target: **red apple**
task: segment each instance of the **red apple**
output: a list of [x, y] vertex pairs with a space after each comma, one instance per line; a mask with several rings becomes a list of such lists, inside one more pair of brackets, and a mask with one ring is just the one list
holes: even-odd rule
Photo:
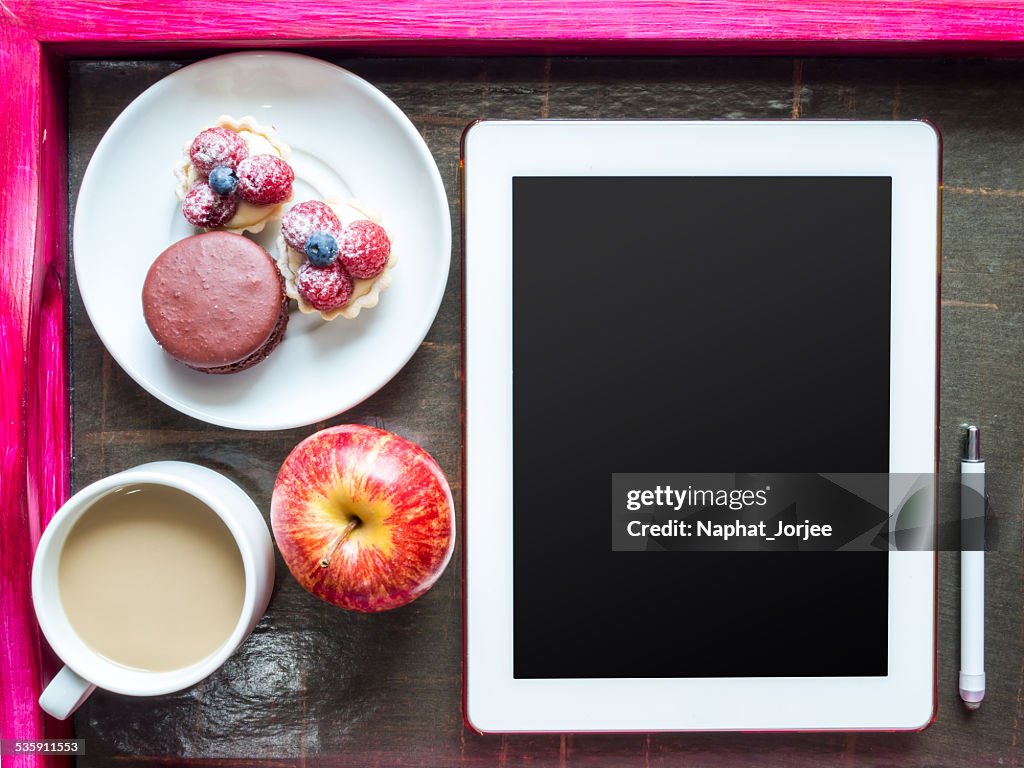
[[441, 469], [429, 454], [411, 441], [386, 431], [363, 425], [342, 425], [319, 431], [298, 444], [286, 459], [275, 482], [271, 506], [271, 522], [276, 542], [291, 573], [306, 590], [330, 603], [361, 612], [385, 611], [409, 603], [427, 591], [445, 570], [454, 549], [455, 524], [452, 494]]

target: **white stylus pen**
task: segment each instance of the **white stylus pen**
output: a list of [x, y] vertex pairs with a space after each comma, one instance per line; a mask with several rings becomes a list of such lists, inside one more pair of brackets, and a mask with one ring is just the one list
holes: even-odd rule
[[961, 464], [961, 655], [959, 682], [960, 695], [968, 709], [978, 709], [985, 694], [984, 651], [984, 584], [985, 464], [981, 458], [979, 429], [975, 426], [968, 426], [964, 454]]

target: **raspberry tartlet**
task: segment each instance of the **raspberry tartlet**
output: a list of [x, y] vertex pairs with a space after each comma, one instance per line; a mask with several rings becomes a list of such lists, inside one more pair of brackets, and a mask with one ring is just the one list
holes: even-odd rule
[[318, 312], [324, 320], [339, 318], [354, 319], [363, 310], [377, 306], [382, 291], [391, 285], [396, 258], [392, 250], [390, 237], [376, 216], [365, 210], [356, 202], [307, 201], [294, 205], [281, 219], [281, 234], [277, 241], [278, 267], [285, 280], [287, 296], [295, 300], [303, 313]]
[[222, 229], [235, 232], [260, 232], [269, 221], [280, 215], [283, 205], [291, 199], [293, 192], [294, 171], [286, 160], [291, 148], [279, 139], [273, 127], [259, 125], [251, 115], [237, 119], [224, 115], [214, 125], [204, 129], [184, 145], [182, 159], [174, 171], [177, 181], [176, 194], [182, 202], [182, 213], [188, 222], [203, 229]]

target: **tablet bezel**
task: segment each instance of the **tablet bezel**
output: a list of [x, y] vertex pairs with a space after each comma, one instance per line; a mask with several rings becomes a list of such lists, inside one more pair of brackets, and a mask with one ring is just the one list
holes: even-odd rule
[[592, 679], [514, 679], [512, 669], [512, 177], [521, 176], [887, 176], [892, 178], [892, 234], [890, 396], [890, 472], [933, 475], [936, 469], [939, 165], [941, 140], [932, 125], [918, 121], [480, 121], [464, 134], [465, 465], [465, 713], [468, 724], [480, 732], [538, 732], [740, 730], [916, 730], [930, 725], [935, 709], [935, 610], [936, 558], [934, 552], [890, 553], [888, 607], [889, 673], [887, 677]]

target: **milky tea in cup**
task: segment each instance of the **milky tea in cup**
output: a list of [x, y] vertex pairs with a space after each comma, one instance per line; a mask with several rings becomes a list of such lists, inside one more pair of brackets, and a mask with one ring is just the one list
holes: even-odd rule
[[226, 524], [206, 504], [185, 491], [162, 485], [140, 483], [124, 486], [97, 499], [70, 529], [59, 557], [58, 576], [60, 599], [72, 628], [94, 653], [125, 667], [154, 673], [184, 668], [209, 657], [228, 640], [239, 621], [245, 596], [245, 571], [239, 547]]

